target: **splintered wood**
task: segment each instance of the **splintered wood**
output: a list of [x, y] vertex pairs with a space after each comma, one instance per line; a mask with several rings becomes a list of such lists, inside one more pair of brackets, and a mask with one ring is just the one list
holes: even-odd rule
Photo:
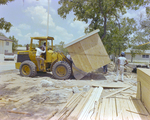
[[130, 86], [119, 90], [118, 91], [106, 96], [100, 99], [103, 89], [102, 87], [91, 88], [86, 94], [85, 92], [79, 93], [74, 94], [73, 96], [67, 103], [62, 110], [58, 112], [55, 116], [50, 119], [51, 120], [150, 120], [150, 118], [149, 114], [145, 108], [140, 100], [130, 96], [126, 97], [127, 98], [121, 97], [117, 97], [120, 93], [123, 94], [129, 94], [130, 90], [132, 95], [133, 91], [131, 89], [132, 86]]

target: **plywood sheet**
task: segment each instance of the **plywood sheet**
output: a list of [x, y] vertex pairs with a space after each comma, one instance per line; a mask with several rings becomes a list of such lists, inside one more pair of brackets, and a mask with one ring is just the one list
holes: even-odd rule
[[150, 69], [139, 68], [137, 71], [137, 78], [138, 84], [137, 88], [138, 86], [137, 93], [137, 98], [141, 100], [149, 112], [150, 112]]
[[90, 72], [99, 68], [109, 63], [110, 63], [110, 61], [109, 57], [101, 40], [98, 34], [98, 32], [100, 31], [96, 30], [72, 42], [67, 45], [66, 46], [67, 49], [69, 53], [70, 54], [73, 61], [76, 66], [77, 67], [82, 70], [86, 72]]

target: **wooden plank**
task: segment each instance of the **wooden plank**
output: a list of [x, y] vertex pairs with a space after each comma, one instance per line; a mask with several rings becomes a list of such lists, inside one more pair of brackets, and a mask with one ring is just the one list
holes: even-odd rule
[[82, 70], [87, 73], [97, 69], [111, 62], [108, 55], [102, 42], [98, 34], [99, 33], [94, 33], [87, 37], [83, 37], [79, 38], [76, 42], [71, 42], [67, 47], [67, 49], [76, 67]]
[[[92, 120], [93, 119], [95, 120], [95, 116], [96, 116], [95, 114], [97, 113], [95, 111], [97, 107], [98, 103], [103, 88], [102, 89], [98, 89], [97, 93], [96, 93], [97, 94], [96, 97], [94, 97], [92, 106], [90, 107], [89, 112], [87, 113], [86, 118], [85, 120]], [[92, 117], [92, 116], [94, 116]], [[95, 114], [94, 114], [95, 113]]]
[[112, 100], [112, 119], [114, 120], [115, 119], [117, 115], [116, 114], [117, 111], [116, 110], [117, 106], [116, 108], [116, 99], [115, 98], [111, 98]]
[[138, 87], [137, 92], [137, 96], [136, 97], [142, 101], [149, 112], [150, 112], [150, 97], [147, 95], [150, 94], [150, 70], [148, 69], [138, 69], [137, 74], [137, 80], [139, 83], [137, 87]]
[[[130, 100], [130, 98], [127, 102], [128, 104], [128, 108], [125, 110], [128, 112], [127, 110], [130, 110], [131, 111], [134, 110], [134, 106], [132, 106], [132, 104]], [[133, 114], [130, 112], [129, 115], [130, 113], [132, 118], [130, 119], [137, 120], [138, 120], [138, 117], [134, 114]]]
[[[145, 120], [147, 120], [147, 116], [143, 116], [146, 115], [148, 115], [147, 110], [145, 113], [145, 108], [144, 107], [141, 103], [140, 100], [134, 100], [132, 99], [133, 102], [136, 109], [136, 111], [130, 111], [132, 114], [138, 114], [139, 112], [140, 119]], [[133, 112], [134, 113], [132, 113], [132, 112]], [[141, 113], [141, 114], [140, 115], [140, 113]], [[142, 114], [144, 115], [141, 115]]]
[[133, 120], [132, 114], [127, 112], [126, 109], [129, 109], [130, 104], [129, 106], [128, 103], [129, 100], [124, 99], [120, 100], [123, 101], [120, 103], [123, 103], [124, 112], [123, 113], [123, 118], [126, 120], [126, 119], [131, 120]]
[[110, 103], [109, 105], [110, 98], [108, 98], [104, 101], [106, 101], [105, 104], [106, 104], [104, 109], [104, 113], [103, 120], [108, 120], [109, 119], [110, 109]]
[[88, 92], [87, 96], [81, 100], [81, 101], [78, 105], [70, 115], [68, 118], [68, 120], [71, 120], [78, 119], [79, 115], [80, 115], [82, 110], [89, 99], [89, 97], [90, 97], [92, 92], [94, 88], [91, 88]]
[[[84, 51], [81, 45], [81, 43], [77, 43], [73, 46], [71, 46], [67, 48], [72, 59], [74, 63], [77, 68], [81, 69], [81, 70], [86, 72], [91, 70], [92, 68], [91, 64], [90, 64]], [[84, 70], [87, 69], [86, 71]], [[85, 64], [86, 62], [86, 66]]]
[[107, 109], [108, 113], [108, 117], [107, 115], [108, 119], [108, 120], [112, 120], [113, 116], [113, 103], [112, 98], [109, 98], [109, 105], [108, 103], [109, 109]]
[[122, 99], [118, 99], [119, 101], [121, 110], [118, 112], [118, 115], [115, 120], [124, 120], [128, 119], [125, 112], [126, 112], [125, 109], [126, 109], [126, 105], [123, 103], [126, 102]]
[[76, 43], [81, 41], [91, 36], [92, 35], [93, 35], [99, 32], [101, 30], [98, 29], [96, 30], [95, 30], [77, 39], [65, 45], [64, 44], [64, 48], [66, 48], [70, 46], [75, 44]]
[[131, 88], [133, 86], [128, 86], [128, 87], [121, 89], [108, 95], [103, 97], [104, 98], [111, 97], [111, 96], [116, 94], [127, 89]]
[[[137, 78], [138, 79], [138, 76], [140, 76], [142, 78], [142, 81], [145, 81], [148, 85], [150, 85], [150, 81], [148, 80], [150, 76], [150, 69], [139, 69], [137, 70], [137, 75], [138, 75]], [[147, 72], [146, 74], [145, 72]], [[148, 71], [149, 71], [149, 72]], [[149, 74], [148, 73], [149, 73]]]
[[149, 115], [148, 111], [146, 109], [140, 100], [137, 100], [138, 104], [137, 102], [138, 106], [142, 109], [139, 110], [142, 110], [142, 113], [145, 114]]
[[100, 103], [99, 99], [103, 90], [102, 86], [99, 90], [99, 93], [96, 99], [95, 100], [94, 112], [92, 116], [91, 117], [90, 116], [91, 120], [96, 120], [98, 113], [99, 103]]
[[117, 114], [115, 119], [113, 120], [122, 120], [122, 115], [123, 107], [121, 106], [120, 99], [118, 98], [116, 98], [116, 112]]
[[84, 120], [86, 116], [87, 115], [90, 108], [93, 109], [91, 108], [92, 104], [95, 104], [93, 103], [92, 102], [94, 97], [96, 97], [97, 88], [96, 87], [93, 91], [91, 96], [83, 109], [82, 113], [81, 114], [78, 119], [79, 120]]
[[84, 50], [88, 60], [90, 63], [92, 67], [92, 71], [97, 69], [98, 68], [102, 67], [104, 64], [108, 64], [110, 61], [110, 60], [105, 49], [103, 44], [100, 39], [98, 34], [95, 34], [91, 36], [80, 42]]
[[97, 113], [95, 120], [100, 120], [100, 113], [102, 106], [102, 102], [100, 100], [99, 103]]
[[[112, 88], [116, 89], [117, 88], [121, 88], [128, 87], [130, 85], [122, 84], [110, 84], [106, 85], [100, 85], [101, 87], [109, 89], [114, 89]], [[92, 86], [94, 86], [93, 84]], [[96, 86], [96, 85], [95, 84], [95, 86]]]
[[106, 100], [108, 99], [104, 98], [102, 104], [100, 111], [100, 120], [104, 120], [104, 116], [106, 107]]
[[48, 120], [52, 118], [58, 111], [59, 110], [54, 110], [56, 111], [51, 112], [47, 119], [45, 120]]
[[76, 102], [82, 95], [83, 94], [85, 93], [78, 93], [80, 94], [76, 94], [71, 97], [71, 98], [66, 104], [63, 109], [56, 114], [53, 118], [50, 119], [55, 120], [57, 120], [63, 116], [69, 109], [68, 107], [69, 107], [76, 103]]
[[[138, 100], [134, 100], [130, 99], [131, 104], [132, 108], [132, 109], [129, 110], [139, 113], [138, 112], [138, 110], [136, 106], [137, 106], [135, 101], [136, 101]], [[141, 118], [139, 114], [132, 113], [132, 115], [135, 117], [133, 118], [137, 118], [134, 120], [141, 120]]]

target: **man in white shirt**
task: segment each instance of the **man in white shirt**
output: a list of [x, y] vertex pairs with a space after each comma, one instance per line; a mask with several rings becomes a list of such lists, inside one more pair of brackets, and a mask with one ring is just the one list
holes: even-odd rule
[[121, 80], [123, 83], [124, 79], [124, 69], [125, 65], [129, 64], [128, 63], [127, 60], [124, 56], [126, 55], [124, 54], [126, 53], [122, 52], [120, 57], [118, 57], [118, 66], [116, 78], [114, 81], [117, 82], [118, 80], [119, 72], [121, 75]]
[[36, 53], [36, 58], [38, 66], [38, 67], [40, 71], [43, 71], [43, 69], [41, 70], [40, 67], [40, 59], [42, 61], [41, 64], [41, 65], [44, 69], [44, 58], [43, 58], [39, 56], [43, 53], [45, 53], [44, 49], [41, 45], [41, 47], [35, 49], [37, 50]]

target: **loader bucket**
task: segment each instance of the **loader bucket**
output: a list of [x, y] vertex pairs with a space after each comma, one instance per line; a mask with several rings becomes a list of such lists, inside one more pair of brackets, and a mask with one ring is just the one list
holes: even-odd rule
[[74, 77], [78, 80], [79, 80], [84, 77], [84, 76], [88, 74], [88, 73], [85, 72], [81, 70], [74, 65], [74, 63], [72, 63], [72, 69]]

